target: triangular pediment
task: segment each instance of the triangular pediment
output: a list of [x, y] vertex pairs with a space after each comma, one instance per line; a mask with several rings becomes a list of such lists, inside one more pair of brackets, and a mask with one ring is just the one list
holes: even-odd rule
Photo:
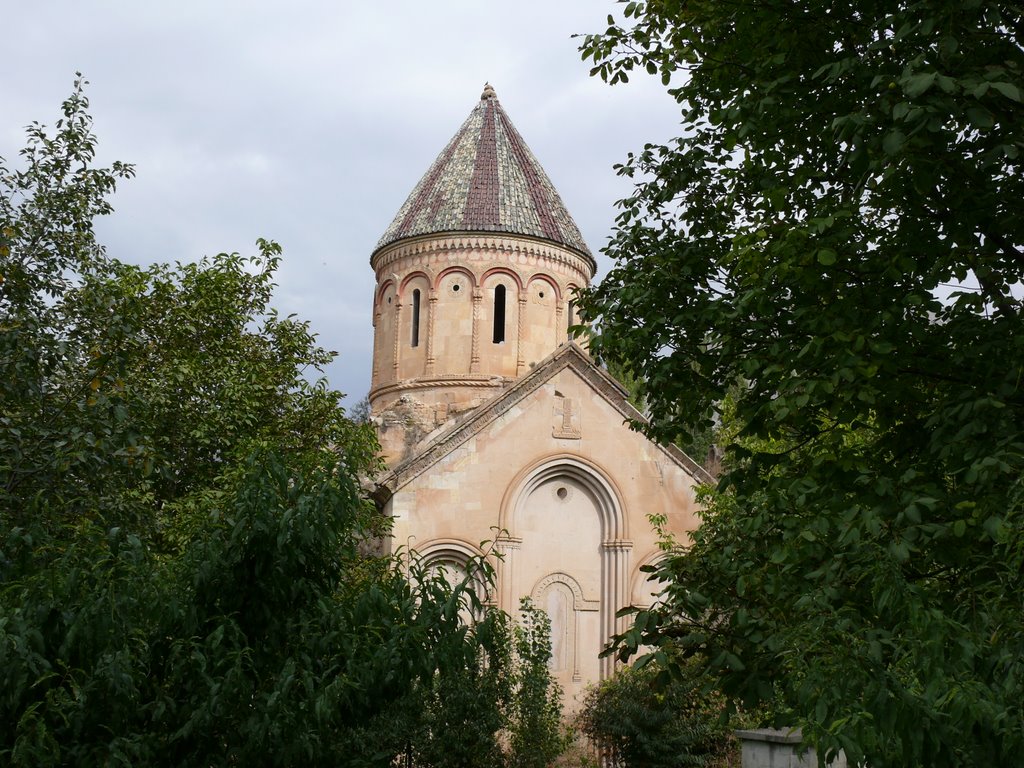
[[[386, 498], [440, 462], [517, 406], [563, 371], [569, 369], [628, 423], [644, 422], [644, 417], [628, 400], [626, 390], [610, 375], [595, 363], [581, 347], [573, 342], [566, 342], [507, 389], [482, 404], [455, 424], [440, 431], [421, 445], [414, 454], [394, 467], [378, 480], [379, 495]], [[675, 446], [655, 444], [670, 459], [698, 482], [705, 483], [713, 482], [712, 476], [699, 464]]]

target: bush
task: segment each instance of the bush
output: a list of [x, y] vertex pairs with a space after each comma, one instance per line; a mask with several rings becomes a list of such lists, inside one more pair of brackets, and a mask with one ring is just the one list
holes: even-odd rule
[[682, 667], [684, 675], [670, 679], [653, 664], [642, 667], [625, 667], [609, 679], [589, 689], [577, 719], [578, 728], [606, 755], [607, 765], [617, 768], [678, 768], [693, 766], [727, 766], [736, 762], [737, 750], [731, 731], [725, 723], [725, 701], [720, 695], [704, 690], [702, 679], [695, 674], [688, 674], [693, 665]]
[[553, 679], [548, 665], [551, 657], [550, 619], [543, 611], [535, 607], [527, 597], [521, 603], [522, 620], [515, 629], [515, 669], [513, 679], [515, 686], [509, 708], [509, 733], [510, 751], [508, 763], [511, 768], [545, 768], [561, 755], [568, 746], [568, 737], [562, 726], [561, 690]]

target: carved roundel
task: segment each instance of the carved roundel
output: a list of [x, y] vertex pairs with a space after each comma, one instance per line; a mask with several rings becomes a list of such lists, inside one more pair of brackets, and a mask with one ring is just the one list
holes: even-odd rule
[[458, 298], [466, 293], [466, 287], [463, 280], [459, 278], [455, 278], [448, 284], [447, 289], [450, 296]]
[[559, 503], [567, 503], [573, 496], [573, 487], [567, 483], [563, 481], [561, 482], [552, 483], [552, 491], [555, 501]]

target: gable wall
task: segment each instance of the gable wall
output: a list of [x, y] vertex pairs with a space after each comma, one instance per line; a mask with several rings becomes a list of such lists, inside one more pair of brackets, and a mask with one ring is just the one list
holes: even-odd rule
[[[638, 566], [658, 557], [657, 537], [646, 517], [650, 514], [666, 515], [669, 529], [682, 540], [697, 524], [693, 477], [660, 448], [623, 424], [623, 416], [578, 373], [565, 367], [460, 446], [397, 490], [388, 507], [394, 518], [394, 543], [432, 554], [460, 546], [473, 551], [485, 540], [495, 541], [506, 558], [499, 565], [498, 603], [513, 612], [522, 596], [532, 595], [554, 616], [562, 668], [557, 670], [569, 701], [606, 672], [596, 657], [603, 640], [617, 626], [613, 613], [623, 605], [650, 598]], [[576, 657], [564, 648], [577, 647]]]

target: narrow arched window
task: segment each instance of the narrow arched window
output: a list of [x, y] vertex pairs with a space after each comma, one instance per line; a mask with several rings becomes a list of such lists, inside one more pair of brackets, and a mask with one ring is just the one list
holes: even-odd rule
[[505, 286], [500, 284], [495, 287], [494, 294], [493, 323], [493, 343], [503, 343], [505, 339], [506, 299], [506, 290]]
[[575, 307], [575, 301], [571, 300], [568, 302], [567, 313], [567, 331], [571, 328], [574, 323]]
[[415, 289], [412, 294], [412, 301], [411, 346], [416, 348], [419, 343], [420, 309], [421, 299], [421, 290]]

